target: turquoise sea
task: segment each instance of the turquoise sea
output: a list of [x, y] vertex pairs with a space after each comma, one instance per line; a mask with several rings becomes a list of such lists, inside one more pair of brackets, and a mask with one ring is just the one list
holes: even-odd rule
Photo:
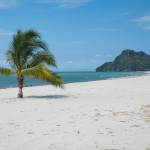
[[[82, 82], [95, 81], [100, 80], [104, 80], [114, 78], [130, 76], [141, 75], [145, 74], [144, 73], [132, 72], [58, 72], [58, 74], [64, 78], [64, 82], [67, 83]], [[0, 89], [12, 87], [17, 87], [17, 78], [16, 76], [12, 76], [12, 77], [5, 78], [7, 77], [1, 77], [0, 80]], [[47, 83], [40, 80], [32, 79], [25, 79], [26, 86], [34, 86], [43, 85], [47, 85]]]

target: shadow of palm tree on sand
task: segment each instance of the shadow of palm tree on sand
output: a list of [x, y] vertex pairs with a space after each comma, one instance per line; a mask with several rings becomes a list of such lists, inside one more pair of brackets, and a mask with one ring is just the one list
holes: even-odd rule
[[68, 98], [70, 96], [62, 95], [47, 95], [41, 96], [43, 95], [37, 96], [38, 95], [34, 95], [32, 96], [28, 96], [25, 98], [38, 98], [51, 99], [57, 99]]

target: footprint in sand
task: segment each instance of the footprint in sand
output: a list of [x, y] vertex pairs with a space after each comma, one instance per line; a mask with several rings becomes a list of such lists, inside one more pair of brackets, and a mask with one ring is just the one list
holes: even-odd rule
[[27, 134], [33, 134], [34, 132], [29, 131]]
[[120, 122], [121, 122], [125, 123], [126, 121], [121, 120]]
[[17, 125], [15, 126], [19, 126], [21, 125]]
[[10, 136], [15, 136], [13, 135], [7, 135]]
[[35, 120], [41, 122], [44, 120]]
[[10, 122], [10, 123], [7, 124], [9, 125], [15, 125], [15, 123], [14, 122]]
[[97, 134], [105, 134], [103, 133], [98, 133], [100, 132], [96, 133]]
[[69, 122], [67, 123], [76, 123], [71, 121]]
[[48, 133], [44, 133], [46, 134], [42, 134], [45, 135], [51, 135]]
[[132, 127], [141, 127], [138, 125], [131, 125], [133, 126], [129, 126]]

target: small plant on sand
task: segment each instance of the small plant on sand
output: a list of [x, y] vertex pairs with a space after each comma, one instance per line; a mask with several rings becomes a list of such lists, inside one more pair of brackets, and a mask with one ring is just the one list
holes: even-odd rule
[[7, 68], [0, 67], [0, 76], [4, 76], [8, 77], [15, 74], [17, 75], [18, 84], [19, 90], [18, 94], [18, 98], [23, 98], [23, 94], [22, 87], [23, 89], [24, 79], [25, 77], [38, 79], [46, 81], [57, 87], [59, 87], [63, 88], [63, 79], [57, 74], [53, 72], [49, 69], [49, 65], [50, 66], [56, 67], [56, 63], [55, 58], [50, 52], [46, 44], [41, 38], [38, 32], [34, 30], [28, 30], [24, 31], [18, 30], [16, 34], [14, 34], [13, 39], [11, 43], [10, 48], [6, 53], [7, 61], [10, 65], [11, 69]]

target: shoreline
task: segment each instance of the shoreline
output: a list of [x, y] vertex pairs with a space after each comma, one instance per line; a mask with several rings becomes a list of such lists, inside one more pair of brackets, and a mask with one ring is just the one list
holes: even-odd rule
[[[114, 77], [106, 79], [97, 80], [87, 81], [76, 82], [64, 83], [64, 85], [75, 83], [80, 83], [93, 82], [99, 81], [112, 80], [123, 78], [132, 78], [140, 76], [144, 76], [150, 74], [150, 71], [145, 71], [147, 72], [143, 71], [138, 72], [140, 71], [137, 72], [141, 73], [141, 72], [146, 74], [138, 75], [133, 75], [129, 76], [131, 75], [127, 76], [119, 77]], [[31, 87], [39, 87], [48, 86], [51, 84], [46, 84], [48, 85], [33, 85], [25, 86], [22, 88]], [[18, 88], [18, 86], [12, 87], [14, 86], [9, 86], [11, 87], [4, 88], [0, 88], [0, 90], [7, 89], [11, 89]]]

